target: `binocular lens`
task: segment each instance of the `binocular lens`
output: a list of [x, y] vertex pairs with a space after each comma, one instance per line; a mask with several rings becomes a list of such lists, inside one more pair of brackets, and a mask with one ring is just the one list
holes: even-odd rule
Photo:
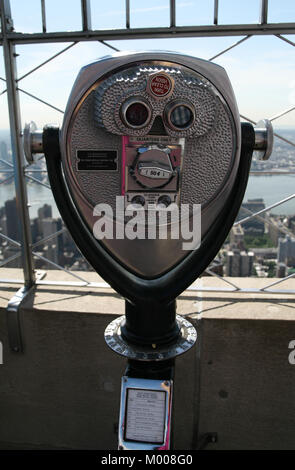
[[174, 108], [170, 115], [170, 120], [173, 126], [180, 129], [184, 129], [188, 127], [193, 121], [193, 117], [194, 117], [192, 112], [187, 106], [183, 105], [179, 105]]
[[129, 105], [126, 109], [125, 114], [125, 119], [127, 124], [132, 127], [141, 127], [145, 125], [149, 121], [150, 117], [150, 112], [146, 105], [144, 103], [140, 102], [134, 102]]

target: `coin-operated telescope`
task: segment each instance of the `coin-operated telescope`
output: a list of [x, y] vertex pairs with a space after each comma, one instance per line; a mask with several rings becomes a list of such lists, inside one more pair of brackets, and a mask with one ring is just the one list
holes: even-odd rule
[[176, 53], [160, 52], [144, 52], [106, 57], [82, 68], [73, 87], [67, 106], [62, 127], [47, 126], [41, 131], [32, 123], [25, 127], [24, 143], [27, 160], [33, 163], [35, 153], [45, 153], [51, 186], [58, 208], [77, 246], [96, 271], [126, 300], [125, 314], [112, 322], [106, 329], [105, 340], [114, 351], [128, 358], [128, 368], [122, 380], [121, 405], [119, 429], [119, 449], [168, 449], [170, 444], [173, 367], [175, 357], [191, 348], [196, 340], [196, 330], [187, 320], [176, 314], [176, 299], [206, 268], [220, 249], [237, 215], [246, 187], [253, 150], [259, 151], [264, 159], [268, 158], [272, 147], [272, 130], [269, 122], [261, 121], [255, 130], [251, 124], [241, 123], [231, 84], [223, 68], [213, 63]]

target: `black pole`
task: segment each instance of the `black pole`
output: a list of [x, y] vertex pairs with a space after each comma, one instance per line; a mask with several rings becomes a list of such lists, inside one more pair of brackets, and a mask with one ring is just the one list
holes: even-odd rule
[[121, 328], [121, 334], [127, 342], [155, 347], [158, 345], [168, 344], [174, 342], [177, 338], [179, 334], [179, 328], [176, 321], [176, 300], [174, 300], [168, 304], [164, 304], [152, 302], [146, 302], [143, 304], [133, 304], [125, 300], [125, 321]]

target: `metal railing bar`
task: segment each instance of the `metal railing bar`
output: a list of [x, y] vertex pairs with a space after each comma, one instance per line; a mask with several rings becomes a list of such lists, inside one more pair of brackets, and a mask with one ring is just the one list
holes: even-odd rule
[[66, 228], [63, 228], [59, 230], [48, 236], [43, 238], [37, 242], [32, 245], [32, 247], [33, 249], [38, 246], [43, 244], [52, 239], [66, 232]]
[[106, 46], [107, 47], [108, 47], [116, 51], [116, 52], [120, 52], [120, 50], [114, 46], [111, 45], [107, 43], [103, 40], [99, 40], [98, 42], [99, 42]]
[[1, 169], [0, 167], [0, 173], [12, 173], [15, 171], [13, 169], [9, 170], [11, 169]]
[[[63, 281], [55, 281], [37, 280], [35, 284], [40, 285], [52, 286], [77, 287], [98, 288], [109, 289], [113, 289], [110, 285], [104, 282], [87, 282], [83, 283], [79, 282]], [[185, 297], [185, 292], [190, 292], [223, 293], [236, 293], [238, 290], [222, 287], [205, 287], [189, 286], [179, 297]], [[240, 288], [238, 291], [239, 294], [270, 294], [274, 295], [283, 294], [294, 295], [295, 289], [287, 290], [282, 289], [278, 290], [270, 289], [265, 292], [258, 288]]]
[[5, 183], [12, 179], [13, 177], [14, 179], [14, 172], [12, 175], [1, 181], [0, 180], [0, 185]]
[[271, 287], [287, 280], [294, 277], [295, 275], [295, 273], [293, 273], [291, 274], [268, 285], [260, 289], [264, 291], [270, 287]]
[[64, 271], [65, 272], [78, 279], [79, 279], [87, 284], [87, 281], [81, 277], [75, 274], [71, 271], [65, 268], [50, 260], [37, 253], [33, 251], [32, 252], [33, 256], [35, 256], [40, 259], [46, 262], [60, 270]]
[[14, 44], [48, 42], [55, 42], [105, 40], [147, 39], [150, 39], [152, 34], [153, 39], [175, 37], [209, 37], [232, 36], [260, 35], [295, 34], [295, 23], [266, 23], [268, 24], [219, 25], [177, 26], [173, 28], [167, 27], [137, 28], [114, 29], [104, 30], [72, 31], [68, 31], [44, 33], [29, 33], [9, 32], [8, 39]]
[[5, 164], [13, 169], [12, 171], [14, 171], [14, 167], [13, 164], [2, 159], [0, 159], [0, 163], [1, 162]]
[[246, 120], [254, 125], [258, 124], [257, 123], [256, 121], [252, 120], [252, 119], [245, 116], [241, 114], [240, 115], [241, 118]]
[[221, 276], [216, 273], [209, 268], [208, 267], [205, 271], [213, 276], [218, 278], [224, 282], [234, 287], [234, 291], [239, 291], [240, 289], [239, 287], [232, 282]]
[[18, 247], [21, 247], [21, 243], [14, 240], [0, 232], [0, 238], [2, 238], [9, 242], [10, 243]]
[[218, 16], [219, 2], [218, 0], [214, 0], [214, 16], [213, 21], [214, 25], [218, 25]]
[[73, 43], [63, 49], [46, 60], [26, 73], [16, 80], [18, 82], [19, 82], [34, 72], [42, 67], [47, 64], [54, 59], [64, 53], [71, 48], [77, 44], [79, 43], [77, 42], [73, 42]]
[[280, 113], [273, 116], [269, 118], [270, 121], [274, 121], [274, 120], [279, 118], [280, 117], [293, 111], [294, 109], [295, 111], [295, 106], [291, 106], [293, 107], [286, 109], [288, 110], [283, 111]]
[[6, 284], [23, 284], [23, 279], [18, 279], [20, 280], [16, 279], [0, 278], [0, 285], [1, 283]]
[[295, 147], [295, 143], [278, 134], [275, 132], [274, 131], [274, 136], [275, 136], [281, 140]]
[[170, 0], [170, 28], [174, 28], [176, 25], [176, 9], [175, 0]]
[[282, 228], [275, 225], [271, 220], [267, 219], [264, 218], [259, 215], [256, 215], [254, 212], [247, 208], [243, 207], [240, 208], [254, 217], [260, 220], [264, 223], [273, 227], [286, 235], [293, 236], [294, 236], [292, 232], [288, 229], [285, 227]]
[[[51, 287], [68, 287], [95, 288], [112, 289], [110, 285], [104, 282], [92, 282], [56, 281], [36, 280], [36, 285], [46, 286]], [[289, 289], [269, 289], [265, 291], [261, 289], [257, 288], [240, 288], [238, 292], [240, 294], [260, 294], [264, 295], [268, 294], [275, 295], [295, 295], [295, 289], [287, 290]], [[211, 293], [224, 293], [222, 294], [236, 293], [237, 291], [233, 289], [222, 287], [202, 287], [190, 286], [178, 297], [185, 297], [185, 292], [194, 292], [196, 293], [200, 292]], [[0, 278], [0, 283], [7, 284], [23, 284], [23, 279], [18, 279]]]
[[10, 135], [14, 168], [14, 177], [16, 193], [16, 201], [20, 230], [22, 259], [25, 287], [29, 288], [34, 284], [35, 278], [33, 263], [31, 252], [31, 232], [27, 201], [27, 190], [23, 173], [24, 159], [24, 154], [21, 136], [22, 129], [21, 122], [21, 116], [19, 98], [19, 93], [16, 84], [17, 75], [16, 58], [17, 56], [15, 47], [8, 38], [9, 33], [13, 30], [13, 23], [11, 15], [10, 4], [9, 0], [0, 1], [1, 17], [1, 26], [3, 41], [3, 50], [8, 100], [8, 109], [10, 128]]
[[282, 34], [275, 34], [276, 37], [282, 40], [295, 47], [295, 43], [287, 38], [286, 38], [282, 36], [280, 35]]
[[129, 29], [130, 27], [130, 0], [125, 0], [125, 20], [126, 28]]
[[64, 111], [45, 101], [30, 93], [18, 87], [17, 89], [23, 93], [40, 102], [61, 113], [64, 114]]
[[20, 252], [18, 253], [17, 253], [4, 260], [1, 262], [0, 263], [0, 267], [2, 267], [12, 261], [20, 257], [22, 253]]
[[30, 175], [26, 173], [25, 176], [27, 178], [42, 186], [46, 187], [47, 189], [51, 190], [51, 187], [47, 184], [42, 182]]
[[295, 192], [294, 194], [287, 197], [283, 199], [278, 202], [271, 205], [255, 213], [252, 214], [254, 215], [248, 216], [238, 221], [233, 224], [235, 226], [239, 224], [243, 223], [258, 215], [268, 211], [273, 208], [278, 206], [294, 198], [295, 198]]
[[[241, 288], [238, 292], [238, 294], [266, 294], [279, 295], [277, 294], [286, 295], [294, 295], [295, 293], [295, 289], [287, 290], [280, 289], [276, 290], [271, 290], [263, 291], [262, 289], [254, 288]], [[237, 291], [232, 289], [208, 287], [201, 287], [199, 288], [188, 288], [187, 290], [196, 292], [217, 293], [236, 293]]]
[[92, 26], [91, 25], [91, 11], [90, 0], [81, 0], [81, 7], [82, 25], [82, 29], [83, 31], [87, 31], [91, 30]]
[[33, 169], [31, 170], [27, 168], [31, 165], [28, 165], [27, 167], [26, 165], [25, 174], [32, 173], [47, 173], [47, 170], [37, 169]]
[[46, 22], [46, 11], [45, 0], [41, 0], [41, 7], [42, 23], [42, 29], [43, 33], [46, 33], [47, 29]]
[[245, 41], [252, 37], [252, 35], [249, 35], [236, 42], [222, 51], [215, 55], [209, 59], [207, 60], [211, 61], [222, 55], [228, 51], [236, 47]]
[[252, 170], [250, 171], [250, 175], [256, 175], [254, 176], [261, 175], [266, 175], [270, 176], [275, 175], [294, 175], [295, 173], [295, 169], [293, 170], [283, 171], [282, 169], [281, 172], [278, 168], [278, 170]]
[[261, 0], [260, 18], [260, 24], [267, 24], [268, 10], [268, 0]]
[[[36, 164], [37, 163], [43, 159], [45, 158], [44, 154], [43, 154], [39, 156], [36, 154], [34, 158], [34, 162], [33, 164]], [[25, 173], [27, 171], [29, 171], [27, 170], [32, 164], [26, 163], [24, 166]], [[42, 170], [43, 173], [43, 171], [47, 173], [47, 170]], [[31, 171], [39, 171], [37, 170], [30, 170]]]

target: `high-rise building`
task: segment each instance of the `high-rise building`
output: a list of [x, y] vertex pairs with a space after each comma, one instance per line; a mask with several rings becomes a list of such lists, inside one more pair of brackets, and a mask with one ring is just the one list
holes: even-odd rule
[[11, 200], [7, 200], [5, 203], [6, 225], [7, 232], [7, 236], [13, 239], [14, 240], [19, 240], [20, 238], [20, 233], [19, 220], [16, 203], [16, 199], [15, 198]]
[[281, 278], [283, 278], [287, 276], [287, 267], [285, 263], [279, 262], [276, 267], [276, 277]]
[[243, 227], [239, 224], [233, 226], [230, 232], [230, 246], [233, 248], [240, 248], [238, 249], [243, 250], [245, 249], [244, 242], [244, 232]]
[[6, 142], [2, 141], [0, 143], [0, 158], [5, 161], [9, 161], [7, 146]]
[[[248, 216], [261, 210], [265, 209], [265, 204], [263, 198], [259, 198], [255, 199], [248, 199], [248, 201], [242, 204], [238, 215], [237, 220], [238, 221]], [[242, 223], [242, 226], [246, 234], [257, 235], [264, 234], [265, 228], [265, 223], [263, 219], [265, 214], [263, 213], [258, 217], [253, 217], [247, 221]]]
[[268, 233], [271, 240], [275, 246], [277, 246], [279, 238], [284, 236], [284, 225], [283, 221], [280, 220], [280, 218], [271, 217], [269, 214], [266, 219], [270, 222], [268, 225]]
[[254, 259], [254, 253], [252, 252], [241, 251], [238, 249], [234, 249], [227, 252], [226, 263], [226, 272], [228, 276], [237, 277], [244, 277], [251, 276], [252, 272], [253, 265]]
[[295, 238], [291, 238], [288, 234], [285, 238], [279, 238], [278, 247], [278, 259], [277, 257], [278, 262], [280, 262], [284, 263], [289, 266], [295, 266]]

